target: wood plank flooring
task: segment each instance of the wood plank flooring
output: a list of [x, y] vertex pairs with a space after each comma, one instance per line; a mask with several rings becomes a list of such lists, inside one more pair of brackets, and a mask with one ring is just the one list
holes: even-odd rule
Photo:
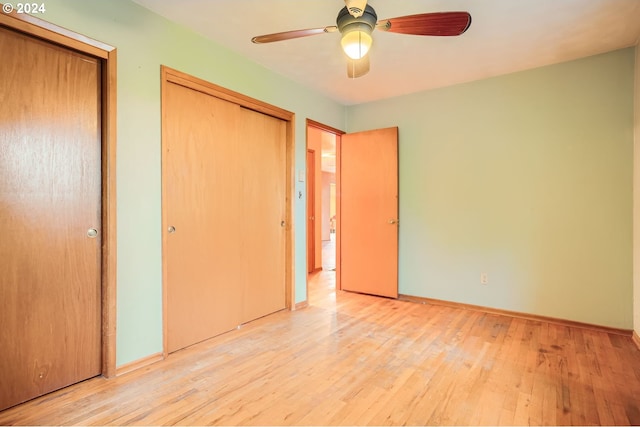
[[343, 292], [334, 292], [335, 273], [322, 270], [311, 277], [308, 308], [294, 312], [282, 311], [250, 323], [234, 331], [172, 354], [168, 359], [111, 380], [96, 378], [0, 412], [0, 425], [340, 425], [619, 425], [640, 424], [640, 352], [629, 337], [448, 307], [399, 301]]

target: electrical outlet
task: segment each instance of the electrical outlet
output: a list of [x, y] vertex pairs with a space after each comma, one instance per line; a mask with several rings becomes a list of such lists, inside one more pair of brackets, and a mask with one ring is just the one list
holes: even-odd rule
[[489, 281], [487, 273], [481, 273], [480, 276], [480, 283], [483, 285], [487, 285]]

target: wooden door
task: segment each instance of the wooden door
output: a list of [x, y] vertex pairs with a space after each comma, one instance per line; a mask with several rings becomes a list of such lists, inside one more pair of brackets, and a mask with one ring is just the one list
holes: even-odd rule
[[238, 234], [243, 225], [241, 215], [241, 162], [239, 150], [238, 128], [240, 109], [238, 105], [174, 83], [168, 83], [165, 95], [165, 194], [166, 274], [167, 351], [172, 352], [233, 329], [241, 323], [241, 300], [242, 288], [240, 273], [244, 267], [240, 261], [241, 245]]
[[101, 367], [101, 64], [94, 58], [5, 29], [0, 28], [0, 121], [2, 128], [0, 135], [0, 297], [0, 410], [43, 394], [100, 374]]
[[242, 323], [247, 322], [285, 308], [285, 254], [286, 184], [285, 153], [286, 127], [284, 121], [258, 112], [243, 108], [240, 117], [240, 147], [244, 167], [242, 175], [241, 201], [242, 209], [240, 213], [242, 223], [238, 237], [242, 246], [241, 258], [244, 266], [240, 271], [242, 278], [244, 292], [242, 298]]
[[397, 298], [398, 290], [398, 129], [395, 127], [342, 135], [340, 146], [340, 250], [339, 269], [341, 289], [382, 296]]
[[315, 231], [316, 227], [315, 222], [315, 178], [316, 174], [315, 169], [315, 150], [308, 149], [306, 158], [307, 170], [306, 176], [307, 182], [306, 191], [307, 189], [307, 205], [306, 209], [307, 221], [307, 272], [310, 273], [314, 272], [316, 268], [315, 266], [316, 250], [315, 252], [316, 242]]
[[164, 243], [166, 324], [166, 350], [172, 352], [228, 331], [243, 323], [285, 308], [286, 166], [286, 121], [245, 108], [237, 104], [176, 83], [167, 82], [164, 87], [163, 126]]

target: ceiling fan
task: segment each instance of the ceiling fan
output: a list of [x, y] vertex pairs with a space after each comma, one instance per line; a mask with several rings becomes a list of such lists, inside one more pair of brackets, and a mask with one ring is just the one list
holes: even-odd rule
[[367, 0], [345, 0], [346, 6], [341, 9], [337, 17], [337, 25], [324, 27], [281, 32], [253, 37], [251, 41], [257, 44], [268, 43], [338, 31], [342, 34], [341, 45], [347, 56], [347, 73], [350, 78], [362, 77], [370, 70], [369, 53], [373, 40], [371, 35], [374, 29], [388, 32], [412, 35], [435, 36], [457, 36], [463, 34], [469, 27], [471, 23], [471, 15], [467, 12], [437, 12], [403, 16], [389, 19], [378, 20], [375, 10], [367, 4]]

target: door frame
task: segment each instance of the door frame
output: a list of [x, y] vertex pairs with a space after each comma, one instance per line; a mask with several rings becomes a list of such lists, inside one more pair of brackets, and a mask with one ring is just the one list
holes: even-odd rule
[[101, 336], [102, 358], [102, 375], [108, 378], [116, 376], [116, 292], [117, 287], [116, 266], [117, 257], [116, 212], [116, 108], [117, 104], [116, 91], [117, 68], [116, 63], [117, 51], [114, 47], [73, 32], [38, 18], [25, 14], [0, 13], [0, 25], [15, 31], [95, 57], [100, 61], [102, 74], [101, 91], [101, 197], [102, 217], [101, 224], [102, 236], [101, 259], [101, 309], [102, 327]]
[[295, 272], [294, 259], [295, 229], [294, 225], [295, 175], [295, 117], [294, 113], [242, 94], [161, 64], [161, 101], [162, 135], [161, 141], [162, 165], [162, 226], [161, 230], [162, 240], [163, 324], [163, 358], [168, 357], [167, 336], [167, 265], [166, 260], [167, 234], [165, 230], [168, 225], [166, 209], [164, 203], [167, 198], [167, 193], [165, 175], [167, 168], [167, 160], [165, 155], [167, 130], [166, 126], [167, 120], [165, 108], [166, 104], [166, 88], [168, 84], [173, 83], [234, 103], [244, 108], [249, 109], [283, 120], [286, 128], [285, 165], [286, 172], [285, 183], [285, 265], [285, 308], [289, 310], [295, 309], [293, 302], [295, 298]]
[[[311, 127], [330, 133], [336, 136], [336, 219], [336, 228], [335, 232], [336, 236], [336, 254], [335, 252], [336, 260], [335, 264], [336, 268], [336, 290], [341, 290], [340, 269], [340, 257], [341, 237], [340, 226], [341, 222], [340, 217], [340, 174], [341, 164], [340, 160], [341, 142], [341, 138], [346, 132], [307, 118], [306, 123], [307, 130], [306, 137], [307, 150], [308, 148], [308, 128]], [[309, 297], [308, 279], [304, 280], [306, 284], [307, 302]]]
[[[307, 175], [306, 173], [307, 185], [306, 223], [307, 231], [307, 274], [313, 273], [316, 269], [316, 265], [315, 261], [316, 255], [315, 246], [316, 246], [315, 219], [316, 206], [315, 202], [316, 186], [315, 177], [316, 171], [315, 167], [316, 153], [314, 149], [307, 148], [307, 154], [306, 158], [307, 162]], [[314, 220], [310, 220], [311, 216], [313, 216]], [[310, 222], [312, 222], [312, 226], [310, 228]], [[313, 162], [309, 162], [311, 158]]]

